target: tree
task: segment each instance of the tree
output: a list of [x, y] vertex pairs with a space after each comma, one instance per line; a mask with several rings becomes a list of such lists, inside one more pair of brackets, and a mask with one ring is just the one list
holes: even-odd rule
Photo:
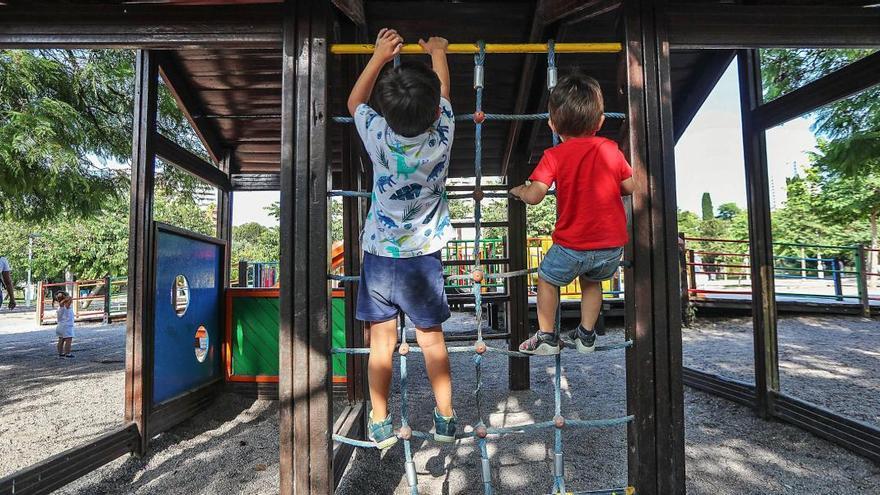
[[[96, 215], [119, 196], [127, 196], [128, 176], [123, 165], [130, 161], [131, 149], [134, 68], [133, 52], [118, 50], [0, 50], [0, 185], [0, 217], [38, 221], [56, 218], [60, 211], [75, 216]], [[168, 91], [161, 88], [159, 106], [159, 127], [162, 132], [196, 153], [204, 154], [197, 139]], [[203, 191], [203, 186], [185, 173], [171, 171], [161, 176], [169, 187], [195, 195]]]
[[702, 220], [707, 221], [715, 217], [713, 205], [710, 193], [704, 192], [702, 196], [701, 209], [702, 216]]
[[729, 221], [735, 217], [743, 213], [743, 211], [737, 204], [732, 202], [720, 204], [718, 208], [718, 213], [716, 218]]

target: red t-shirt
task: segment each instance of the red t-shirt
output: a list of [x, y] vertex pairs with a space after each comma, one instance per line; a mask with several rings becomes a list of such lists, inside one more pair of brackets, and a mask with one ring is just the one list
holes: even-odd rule
[[621, 182], [632, 176], [632, 170], [615, 142], [604, 138], [592, 137], [570, 138], [558, 146], [546, 150], [541, 160], [529, 179], [533, 181], [539, 181], [549, 186], [556, 182], [558, 217], [552, 238], [555, 243], [567, 248], [577, 250], [593, 250], [625, 246], [628, 240], [626, 216], [620, 190]]

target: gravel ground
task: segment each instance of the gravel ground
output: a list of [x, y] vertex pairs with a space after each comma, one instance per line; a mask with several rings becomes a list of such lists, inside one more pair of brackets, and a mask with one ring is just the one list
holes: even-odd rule
[[53, 326], [35, 326], [33, 313], [0, 314], [0, 477], [73, 447], [81, 445], [122, 424], [124, 411], [124, 367], [125, 325], [87, 326], [78, 324], [72, 350], [76, 357], [69, 359], [58, 358], [55, 346], [57, 339]]
[[[835, 412], [880, 426], [880, 327], [880, 321], [857, 317], [835, 316], [798, 316], [780, 318], [778, 324], [780, 388], [788, 394], [825, 407]], [[700, 318], [692, 328], [683, 329], [684, 351], [684, 362], [686, 366], [754, 383], [752, 320], [748, 318]]]
[[[687, 479], [689, 494], [795, 494], [880, 493], [880, 466], [793, 427], [757, 419], [748, 409], [707, 394], [685, 389]], [[150, 453], [142, 459], [126, 457], [109, 464], [58, 492], [68, 494], [165, 493], [194, 495], [222, 493], [275, 494], [278, 486], [277, 403], [225, 394], [208, 410], [157, 438]], [[625, 415], [625, 376], [623, 350], [584, 356], [570, 352], [564, 355], [565, 370], [563, 410], [568, 418], [604, 418]], [[537, 358], [532, 365], [532, 390], [507, 393], [507, 359], [489, 354], [484, 365], [483, 415], [491, 425], [515, 425], [552, 418], [552, 358]], [[566, 469], [569, 489], [584, 490], [618, 486], [626, 480], [625, 427], [596, 430], [567, 430], [565, 435]], [[491, 440], [489, 448], [497, 493], [545, 493], [552, 482], [552, 432], [529, 435], [511, 435]], [[478, 450], [472, 440], [462, 440], [452, 447], [414, 441], [415, 459], [421, 494], [481, 493]], [[407, 493], [401, 444], [380, 456], [374, 449], [356, 452], [337, 494]], [[712, 363], [734, 346], [705, 346], [703, 334], [723, 345], [723, 328], [750, 328], [750, 320], [734, 320], [729, 326], [718, 321], [701, 323], [698, 330], [685, 332], [686, 363]], [[454, 392], [457, 414], [468, 424], [477, 414], [472, 394], [475, 384], [471, 354], [453, 354]], [[421, 357], [410, 359], [410, 409], [414, 428], [429, 430], [432, 400]], [[841, 319], [808, 319], [810, 326], [793, 317], [780, 324], [783, 328], [795, 324], [828, 329]], [[851, 332], [868, 331], [873, 322], [853, 318]], [[621, 341], [622, 331], [611, 328], [604, 342]], [[7, 341], [3, 342], [2, 366], [7, 366]], [[465, 327], [470, 320], [464, 315], [455, 321]], [[38, 459], [50, 453], [42, 448], [34, 454]], [[397, 411], [397, 395], [392, 396], [392, 410]], [[122, 373], [118, 372], [118, 390], [122, 389]], [[812, 362], [802, 349], [802, 362]], [[747, 331], [730, 333], [749, 337]], [[715, 372], [735, 373], [719, 367]], [[117, 406], [121, 418], [121, 396]], [[8, 457], [3, 450], [0, 461]]]

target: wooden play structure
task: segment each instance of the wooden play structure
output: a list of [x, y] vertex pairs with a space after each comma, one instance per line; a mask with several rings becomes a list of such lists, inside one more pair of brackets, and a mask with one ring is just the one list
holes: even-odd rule
[[[370, 38], [380, 27], [395, 26], [408, 40], [435, 33], [454, 41], [450, 62], [454, 108], [462, 113], [449, 175], [476, 178], [474, 185], [449, 187], [449, 192], [472, 198], [478, 213], [481, 200], [508, 187], [481, 185], [480, 177], [499, 176], [509, 184], [521, 184], [552, 139], [544, 120], [550, 67], [577, 68], [598, 77], [610, 117], [601, 134], [617, 140], [633, 165], [637, 188], [632, 200], [631, 240], [623, 264], [626, 341], [613, 351], [626, 353], [627, 416], [608, 420], [627, 427], [628, 477], [606, 493], [675, 494], [685, 493], [683, 386], [687, 384], [749, 405], [762, 417], [790, 422], [875, 460], [880, 459], [880, 431], [780, 392], [776, 356], [776, 314], [765, 129], [880, 82], [880, 57], [873, 55], [765, 104], [761, 99], [758, 47], [860, 47], [880, 45], [880, 12], [866, 1], [758, 0], [753, 2], [636, 0], [478, 2], [296, 1], [292, 0], [26, 1], [0, 1], [0, 48], [136, 48], [126, 353], [125, 424], [116, 431], [0, 480], [0, 495], [49, 492], [124, 454], [144, 455], [155, 436], [204, 409], [223, 390], [278, 397], [281, 494], [333, 493], [365, 429], [365, 333], [354, 316], [359, 256], [344, 257], [342, 275], [329, 273], [332, 251], [328, 236], [328, 200], [334, 194], [343, 196], [345, 253], [360, 253], [358, 236], [368, 203], [362, 196], [371, 189], [370, 166], [344, 114], [344, 98], [356, 77]], [[733, 57], [739, 57], [750, 240], [749, 251], [755, 339], [755, 385], [747, 385], [682, 367], [680, 258], [675, 191], [674, 146]], [[481, 257], [460, 260], [466, 284], [478, 290], [459, 296], [480, 310], [480, 300], [506, 305], [508, 343], [488, 350], [509, 355], [509, 389], [530, 387], [530, 360], [514, 352], [528, 331], [528, 246], [525, 205], [509, 200], [504, 222], [459, 222], [462, 228], [506, 227], [509, 253], [493, 276], [511, 273], [504, 295], [482, 294]], [[278, 288], [242, 297], [228, 286], [232, 205], [235, 191], [280, 190], [281, 242]], [[209, 238], [154, 221], [152, 213], [156, 158], [188, 172], [218, 189], [217, 234]], [[256, 314], [277, 311], [277, 379], [272, 379], [273, 363], [258, 356], [272, 346], [263, 346], [237, 368], [227, 353], [242, 352], [250, 343], [233, 335], [238, 303]], [[189, 119], [211, 158], [206, 162], [157, 131], [157, 96], [160, 77]], [[505, 432], [469, 419], [481, 448], [482, 492], [492, 493], [485, 442]], [[333, 356], [345, 361], [347, 408], [333, 422]], [[331, 342], [331, 289], [343, 282], [344, 347]], [[578, 492], [565, 483], [560, 440], [553, 451], [554, 493]], [[534, 426], [558, 432], [577, 425], [558, 410], [555, 418], [543, 418]], [[487, 352], [478, 329], [467, 352]], [[175, 299], [183, 286], [177, 276], [186, 278], [186, 310]], [[470, 77], [485, 62], [477, 89]], [[401, 438], [419, 435], [403, 424]], [[406, 471], [411, 491], [419, 490]]]

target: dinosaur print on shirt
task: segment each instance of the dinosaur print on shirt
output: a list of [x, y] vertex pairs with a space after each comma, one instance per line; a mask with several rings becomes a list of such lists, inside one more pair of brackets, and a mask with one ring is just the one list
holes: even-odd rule
[[400, 136], [390, 127], [384, 118], [366, 104], [362, 104], [356, 109], [354, 117], [355, 125], [373, 164], [373, 188], [370, 207], [361, 237], [363, 249], [378, 256], [407, 258], [440, 251], [455, 235], [454, 229], [450, 228], [448, 201], [444, 190], [455, 127], [454, 116], [449, 101], [441, 97], [439, 118], [423, 133], [412, 137]]

